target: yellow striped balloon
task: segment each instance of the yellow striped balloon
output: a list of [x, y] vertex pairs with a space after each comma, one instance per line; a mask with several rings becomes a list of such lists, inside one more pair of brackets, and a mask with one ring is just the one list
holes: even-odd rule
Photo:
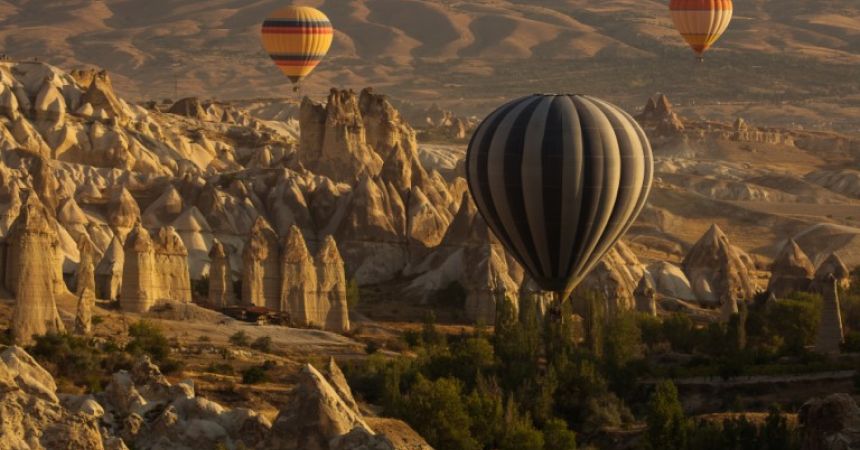
[[733, 5], [732, 0], [670, 0], [670, 10], [672, 18], [676, 27], [685, 40], [701, 59], [704, 54], [723, 34], [727, 29], [731, 21], [733, 13]]
[[298, 83], [313, 71], [329, 51], [333, 38], [333, 28], [327, 16], [315, 8], [303, 6], [288, 6], [271, 13], [262, 26], [262, 43], [267, 52], [284, 74], [294, 83]]

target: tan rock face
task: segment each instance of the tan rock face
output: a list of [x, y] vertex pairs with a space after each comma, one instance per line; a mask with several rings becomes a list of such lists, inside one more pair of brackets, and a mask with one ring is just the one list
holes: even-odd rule
[[96, 287], [97, 297], [110, 300], [114, 300], [119, 298], [124, 266], [124, 251], [122, 241], [115, 235], [104, 253], [101, 260], [96, 268]]
[[281, 411], [272, 426], [272, 433], [268, 444], [269, 448], [276, 448], [280, 450], [330, 450], [329, 442], [357, 428], [363, 429], [370, 434], [375, 434], [357, 411], [350, 407], [320, 372], [310, 365], [306, 365], [303, 369], [293, 395], [294, 405]]
[[232, 272], [229, 258], [224, 245], [216, 239], [209, 254], [210, 261], [208, 301], [210, 305], [222, 308], [235, 305], [236, 301], [233, 286]]
[[303, 165], [312, 171], [329, 177], [336, 181], [354, 182], [367, 175], [374, 176], [381, 172], [382, 160], [368, 144], [366, 132], [356, 94], [351, 91], [332, 90], [329, 96], [327, 105], [318, 104], [306, 98], [302, 103], [300, 112], [301, 138], [299, 154]]
[[95, 249], [92, 243], [89, 239], [81, 239], [79, 246], [79, 250], [81, 258], [76, 277], [76, 294], [78, 301], [75, 322], [75, 334], [86, 335], [91, 334], [92, 328], [92, 316], [95, 305], [96, 298], [95, 271], [94, 265]]
[[316, 259], [317, 273], [319, 288], [320, 317], [325, 316], [324, 329], [339, 332], [347, 332], [350, 328], [347, 298], [346, 292], [347, 284], [343, 261], [339, 252], [336, 242], [332, 236], [328, 236], [324, 240]]
[[708, 304], [722, 304], [726, 298], [733, 297], [738, 300], [748, 300], [753, 298], [756, 292], [756, 288], [752, 280], [751, 273], [752, 269], [749, 256], [732, 245], [726, 236], [718, 226], [713, 225], [709, 231], [692, 247], [682, 263], [682, 268], [690, 281], [693, 289], [699, 301]]
[[188, 263], [188, 252], [180, 236], [173, 227], [164, 227], [159, 230], [154, 246], [154, 258], [156, 266], [159, 290], [155, 295], [158, 300], [164, 299], [177, 302], [190, 303], [192, 299], [191, 286]]
[[815, 272], [812, 285], [812, 289], [816, 291], [821, 292], [826, 289], [830, 289], [831, 277], [836, 280], [836, 285], [840, 288], [845, 289], [849, 288], [851, 283], [851, 272], [839, 256], [835, 254], [831, 254], [818, 268]]
[[243, 253], [243, 266], [242, 301], [244, 305], [263, 307], [278, 311], [280, 307], [281, 274], [278, 236], [265, 219], [261, 215], [254, 224], [250, 232], [249, 238], [245, 245]]
[[282, 258], [282, 269], [281, 310], [289, 312], [293, 323], [299, 326], [306, 326], [314, 324], [321, 326], [325, 325], [330, 304], [322, 305], [323, 301], [319, 295], [319, 287], [315, 263], [300, 229], [294, 225], [289, 231], [284, 246]]
[[667, 96], [663, 94], [659, 94], [648, 100], [642, 114], [636, 117], [639, 121], [647, 126], [656, 127], [657, 136], [671, 137], [680, 135], [685, 128], [684, 123], [678, 115], [673, 109], [672, 105]]
[[772, 293], [779, 298], [796, 291], [804, 291], [808, 290], [813, 279], [814, 275], [815, 269], [811, 261], [806, 254], [792, 238], [784, 247], [771, 266], [772, 275], [768, 287], [768, 292]]
[[645, 272], [645, 268], [624, 242], [618, 242], [604, 257], [598, 265], [586, 277], [577, 289], [577, 293], [584, 294], [589, 291], [599, 295], [606, 299], [606, 309], [604, 317], [609, 318], [614, 317], [623, 312], [633, 310], [636, 306], [636, 300], [634, 294], [640, 280]]
[[466, 305], [466, 317], [473, 322], [486, 325], [495, 324], [497, 306], [499, 302], [504, 301], [510, 302], [516, 307], [518, 303], [518, 286], [510, 277], [507, 262], [500, 244], [496, 243], [488, 243], [482, 246], [473, 247], [466, 249], [465, 264], [467, 275], [463, 282], [467, 292]]
[[40, 203], [35, 195], [31, 194], [12, 227], [8, 240], [7, 257], [7, 287], [14, 286], [13, 292], [17, 297], [11, 326], [15, 342], [22, 345], [30, 344], [34, 335], [43, 335], [49, 332], [64, 332], [64, 326], [59, 316], [54, 297], [56, 253], [57, 241], [56, 231], [51, 225], [46, 214], [45, 207]]
[[142, 313], [148, 312], [151, 307], [155, 305], [157, 299], [157, 295], [161, 290], [155, 256], [155, 247], [147, 230], [138, 223], [132, 230], [126, 240], [124, 248], [124, 259], [121, 292], [120, 297], [120, 305], [123, 311]]
[[652, 281], [650, 276], [643, 276], [640, 281], [634, 293], [634, 295], [636, 302], [636, 311], [647, 314], [653, 317], [657, 317], [657, 292]]
[[130, 113], [127, 108], [119, 98], [115, 95], [109, 75], [106, 71], [84, 70], [72, 71], [72, 76], [75, 77], [80, 85], [87, 88], [81, 98], [81, 104], [90, 104], [97, 116], [108, 118], [115, 118], [122, 122], [126, 121]]
[[136, 201], [127, 189], [123, 188], [113, 194], [107, 206], [107, 215], [108, 223], [114, 228], [127, 230], [134, 226], [140, 219], [141, 214], [140, 209]]

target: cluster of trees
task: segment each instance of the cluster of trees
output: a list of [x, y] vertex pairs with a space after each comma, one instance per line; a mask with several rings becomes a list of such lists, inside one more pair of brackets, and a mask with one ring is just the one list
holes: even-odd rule
[[[685, 315], [676, 315], [663, 320], [629, 312], [607, 319], [601, 312], [602, 298], [588, 295], [578, 301], [586, 320], [579, 324], [569, 310], [551, 312], [552, 320], [542, 320], [534, 306], [525, 305], [519, 312], [508, 302], [500, 302], [494, 334], [481, 330], [457, 336], [443, 335], [429, 319], [420, 332], [406, 333], [405, 340], [414, 355], [391, 358], [376, 353], [364, 362], [355, 362], [345, 367], [352, 386], [370, 402], [384, 406], [386, 414], [404, 419], [439, 449], [576, 449], [576, 440], [589, 441], [607, 430], [629, 428], [647, 418], [649, 423], [670, 405], [679, 423], [664, 426], [682, 428], [686, 441], [675, 446], [661, 447], [657, 436], [648, 435], [645, 448], [769, 448], [730, 444], [726, 447], [685, 447], [708, 433], [772, 433], [744, 420], [716, 424], [687, 420], [677, 401], [677, 392], [660, 384], [650, 403], [639, 381], [646, 378], [667, 378], [686, 375], [685, 371], [716, 376], [730, 377], [742, 374], [748, 367], [773, 363], [785, 356], [808, 357], [805, 348], [814, 339], [820, 299], [804, 293], [774, 303], [760, 302], [750, 306], [726, 324], [698, 325]], [[671, 352], [693, 355], [677, 365], [657, 365], [651, 355]], [[780, 419], [774, 426], [789, 427]]]

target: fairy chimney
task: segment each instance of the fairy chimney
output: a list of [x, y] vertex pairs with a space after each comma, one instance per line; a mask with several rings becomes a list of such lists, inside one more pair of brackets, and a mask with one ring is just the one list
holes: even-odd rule
[[280, 293], [281, 289], [279, 247], [278, 236], [265, 219], [261, 215], [252, 226], [248, 240], [245, 245], [243, 255], [242, 301], [244, 305], [262, 307], [274, 310], [280, 310]]
[[59, 316], [54, 297], [54, 266], [57, 241], [56, 231], [49, 222], [44, 205], [40, 203], [36, 195], [31, 194], [11, 228], [8, 240], [9, 244], [8, 253], [11, 257], [7, 261], [7, 281], [11, 271], [14, 282], [16, 301], [11, 326], [15, 343], [19, 345], [31, 344], [33, 336], [43, 335], [49, 332], [62, 332], [65, 328]]
[[230, 260], [224, 245], [216, 239], [209, 254], [210, 261], [208, 301], [210, 305], [222, 308], [235, 305], [236, 301], [233, 289], [232, 272], [230, 264]]
[[316, 260], [319, 288], [319, 302], [323, 309], [328, 308], [324, 318], [324, 328], [329, 331], [344, 332], [350, 330], [346, 289], [347, 285], [343, 261], [333, 236], [327, 236], [324, 241], [318, 254]]
[[768, 291], [778, 298], [783, 297], [791, 292], [808, 290], [813, 280], [815, 269], [812, 263], [806, 254], [793, 239], [788, 241], [772, 264], [771, 269], [772, 276], [768, 286]]
[[320, 307], [323, 302], [318, 294], [318, 279], [313, 257], [307, 247], [306, 242], [299, 228], [293, 225], [289, 230], [285, 243], [282, 260], [282, 286], [281, 309], [289, 312], [293, 323], [299, 326], [307, 326], [312, 324], [325, 325], [325, 320], [329, 307], [324, 308]]
[[157, 273], [157, 280], [159, 289], [156, 295], [156, 300], [167, 300], [185, 303], [190, 303], [192, 299], [191, 286], [188, 262], [188, 252], [180, 236], [173, 227], [167, 226], [159, 230], [154, 247], [154, 255]]
[[96, 298], [95, 289], [95, 272], [94, 263], [95, 249], [92, 243], [93, 242], [85, 237], [80, 240], [79, 246], [80, 260], [76, 277], [76, 285], [77, 307], [75, 322], [75, 333], [79, 335], [89, 335], [92, 330], [92, 316], [95, 305]]
[[122, 310], [127, 312], [142, 313], [148, 312], [157, 299], [156, 294], [159, 289], [158, 272], [156, 267], [153, 242], [147, 230], [139, 223], [129, 232], [124, 248], [124, 258], [122, 282], [120, 298], [120, 305]]

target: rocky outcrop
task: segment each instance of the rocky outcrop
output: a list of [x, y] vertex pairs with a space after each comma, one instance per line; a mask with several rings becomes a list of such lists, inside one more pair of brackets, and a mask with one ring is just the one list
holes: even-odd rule
[[326, 330], [338, 332], [345, 332], [350, 330], [347, 296], [347, 284], [343, 260], [339, 252], [336, 242], [332, 236], [327, 236], [324, 240], [316, 259], [317, 277], [319, 285], [318, 293], [319, 297], [318, 301], [319, 307], [318, 316]]
[[123, 311], [138, 313], [148, 312], [155, 304], [158, 299], [157, 294], [161, 292], [160, 280], [155, 258], [155, 247], [148, 231], [138, 223], [129, 234], [124, 245], [124, 258], [120, 301], [120, 305]]
[[326, 105], [318, 104], [307, 98], [303, 99], [298, 120], [301, 124], [299, 154], [302, 164], [311, 171], [327, 176], [338, 182], [342, 181], [352, 183], [366, 176], [376, 176], [382, 168], [382, 159], [369, 145], [366, 131], [356, 94], [352, 91], [340, 91], [333, 89], [330, 94]]
[[6, 284], [15, 295], [16, 301], [11, 325], [14, 341], [20, 345], [29, 344], [34, 336], [43, 335], [49, 332], [64, 332], [64, 326], [60, 318], [55, 301], [56, 251], [58, 243], [56, 230], [49, 221], [45, 207], [38, 200], [35, 194], [31, 193], [16, 220], [12, 225], [7, 243], [6, 260]]
[[767, 290], [778, 298], [783, 297], [792, 292], [808, 290], [814, 277], [815, 269], [811, 261], [806, 254], [792, 238], [783, 248], [771, 266], [771, 278]]
[[802, 435], [802, 450], [847, 450], [860, 448], [860, 409], [852, 397], [847, 394], [834, 394], [824, 398], [816, 398], [805, 403], [799, 411], [798, 418]]
[[677, 136], [681, 134], [685, 128], [684, 123], [678, 115], [673, 109], [672, 105], [667, 96], [663, 94], [657, 94], [656, 96], [649, 99], [642, 113], [637, 118], [643, 125], [655, 128], [658, 137], [668, 137]]
[[280, 310], [281, 290], [281, 274], [278, 236], [265, 219], [260, 215], [254, 224], [250, 232], [249, 238], [244, 247], [243, 255], [242, 304], [250, 306], [265, 307], [276, 311]]
[[721, 305], [723, 300], [731, 297], [737, 300], [749, 300], [754, 297], [756, 290], [751, 273], [754, 269], [751, 258], [741, 250], [731, 245], [727, 237], [717, 225], [713, 225], [691, 249], [682, 263], [682, 267], [690, 282], [698, 300], [706, 305]]
[[81, 335], [89, 335], [92, 330], [92, 317], [96, 299], [95, 272], [94, 263], [95, 249], [92, 243], [89, 239], [85, 238], [80, 241], [79, 246], [80, 260], [76, 277], [76, 287], [77, 305], [75, 323], [75, 333]]
[[113, 194], [107, 206], [107, 219], [109, 224], [117, 230], [121, 232], [126, 232], [140, 220], [141, 214], [140, 209], [136, 201], [127, 189], [121, 188]]
[[818, 292], [823, 292], [830, 289], [832, 280], [831, 279], [835, 280], [837, 287], [843, 289], [848, 289], [851, 284], [851, 274], [849, 269], [840, 257], [834, 253], [829, 256], [825, 261], [820, 264], [814, 275], [812, 286], [812, 290]]
[[131, 114], [124, 102], [115, 95], [109, 75], [105, 70], [98, 71], [92, 70], [78, 70], [71, 73], [82, 87], [86, 89], [81, 98], [80, 103], [83, 105], [88, 105], [92, 108], [94, 117], [99, 117], [108, 119], [113, 118], [121, 122], [126, 121]]
[[518, 305], [518, 287], [509, 274], [509, 268], [500, 244], [496, 242], [466, 249], [464, 270], [467, 271], [463, 284], [467, 292], [465, 309], [466, 317], [474, 323], [486, 325], [495, 323], [498, 304], [503, 301], [512, 303], [515, 309]]
[[606, 309], [604, 317], [608, 318], [615, 317], [622, 312], [634, 310], [636, 306], [636, 301], [634, 293], [645, 272], [645, 268], [627, 245], [620, 241], [602, 258], [598, 264], [586, 277], [575, 292], [579, 294], [585, 294], [589, 292], [595, 293], [606, 300], [605, 304]]
[[[292, 322], [298, 326], [318, 325], [323, 326], [326, 322], [326, 316], [330, 308], [329, 304], [320, 297], [317, 271], [313, 257], [308, 249], [301, 231], [298, 227], [292, 226], [289, 231], [286, 238], [282, 256], [282, 269], [281, 310], [289, 312]], [[321, 304], [326, 302], [325, 307]]]
[[355, 429], [361, 430], [366, 434], [371, 436], [375, 434], [358, 411], [349, 406], [320, 372], [310, 365], [305, 365], [293, 394], [293, 405], [288, 409], [282, 410], [274, 422], [270, 439], [267, 448], [277, 448], [283, 450], [328, 450], [333, 449], [332, 442], [347, 435]]
[[49, 373], [20, 347], [9, 347], [0, 354], [0, 415], [3, 419], [0, 423], [0, 446], [5, 449], [76, 449], [101, 450], [105, 448], [99, 422], [104, 415], [100, 406], [94, 402], [80, 402], [80, 406], [74, 410], [67, 409], [58, 399], [56, 383]]
[[209, 255], [210, 260], [209, 279], [208, 302], [210, 306], [221, 308], [235, 305], [236, 301], [233, 286], [233, 276], [229, 256], [225, 247], [220, 241], [215, 240]]
[[159, 231], [154, 244], [154, 257], [157, 273], [157, 280], [158, 290], [155, 294], [156, 300], [167, 300], [175, 302], [190, 303], [192, 299], [191, 286], [188, 263], [188, 253], [180, 236], [173, 227], [163, 227]]
[[671, 298], [675, 298], [687, 301], [696, 301], [696, 296], [685, 273], [682, 269], [668, 262], [662, 261], [653, 264], [649, 266], [648, 270], [654, 281], [656, 290], [660, 295]]
[[210, 120], [210, 118], [199, 99], [195, 97], [180, 99], [180, 100], [173, 104], [167, 112], [169, 113], [202, 120]]
[[634, 294], [636, 305], [636, 311], [646, 314], [653, 317], [657, 317], [657, 292], [650, 276], [643, 276], [640, 280]]

